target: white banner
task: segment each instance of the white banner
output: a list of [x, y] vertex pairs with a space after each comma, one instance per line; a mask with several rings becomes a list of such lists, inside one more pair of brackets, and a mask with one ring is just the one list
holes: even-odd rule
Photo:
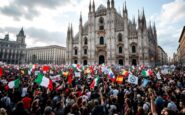
[[53, 82], [60, 81], [61, 80], [60, 75], [55, 75], [57, 76], [50, 76], [50, 78]]
[[130, 74], [128, 77], [128, 82], [132, 84], [136, 84], [137, 86], [138, 82], [138, 77], [135, 76]]
[[166, 69], [161, 70], [161, 73], [165, 75], [168, 74], [168, 69], [164, 68]]
[[159, 72], [155, 75], [157, 75], [157, 79], [161, 80], [161, 77]]

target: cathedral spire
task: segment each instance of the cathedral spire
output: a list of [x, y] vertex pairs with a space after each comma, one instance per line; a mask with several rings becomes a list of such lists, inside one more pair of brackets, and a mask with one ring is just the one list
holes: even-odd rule
[[79, 28], [79, 33], [82, 33], [83, 29], [83, 28], [82, 15], [81, 11], [80, 13], [80, 17]]
[[68, 30], [71, 31], [70, 24], [69, 22], [68, 26]]
[[141, 18], [139, 8], [138, 11], [138, 28], [141, 28], [142, 24], [141, 26]]
[[138, 24], [140, 20], [140, 12], [138, 8]]
[[73, 38], [73, 27], [71, 22], [71, 38]]
[[157, 36], [156, 33], [157, 35], [155, 23], [154, 21], [153, 30], [155, 35]]
[[145, 16], [144, 7], [143, 9], [143, 13], [142, 18], [145, 22], [146, 18], [145, 20]]
[[125, 6], [123, 2], [123, 14], [125, 11], [124, 6]]
[[151, 21], [150, 19], [149, 24], [149, 29], [151, 29], [152, 31]]
[[79, 20], [81, 25], [82, 23], [82, 12], [80, 12], [80, 19]]
[[70, 22], [68, 25], [67, 36], [67, 40], [71, 39], [70, 38]]
[[147, 27], [146, 24], [146, 20], [144, 11], [144, 7], [143, 9], [143, 13], [142, 18], [143, 27], [146, 28]]
[[111, 0], [111, 8], [114, 8], [114, 0]]
[[107, 7], [109, 10], [110, 6], [110, 0], [107, 0]]
[[156, 33], [156, 28], [155, 23], [154, 21], [153, 29]]
[[136, 25], [135, 18], [135, 16], [133, 16], [133, 25]]
[[95, 12], [95, 4], [94, 0], [93, 1], [93, 6], [92, 6], [93, 8], [93, 12]]
[[70, 30], [70, 24], [68, 24], [68, 29], [67, 31], [69, 34]]
[[89, 7], [89, 13], [91, 13], [91, 0], [90, 0]]
[[125, 2], [125, 13], [127, 14], [128, 13], [127, 9], [126, 0]]

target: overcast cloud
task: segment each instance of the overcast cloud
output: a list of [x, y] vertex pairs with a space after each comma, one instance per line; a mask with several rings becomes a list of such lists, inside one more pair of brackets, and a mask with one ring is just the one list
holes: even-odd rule
[[3, 7], [0, 8], [0, 11], [5, 15], [12, 17], [16, 20], [19, 21], [21, 17], [28, 19], [28, 20], [32, 20], [35, 17], [39, 15], [41, 11], [40, 12], [37, 8], [39, 7], [51, 9], [54, 9], [59, 6], [61, 7], [65, 5], [70, 3], [72, 1], [70, 0], [15, 0], [11, 2], [10, 1], [9, 5], [7, 5]]
[[[77, 33], [79, 24], [79, 16], [81, 11], [83, 18], [83, 23], [87, 22], [88, 14], [89, 0], [2, 0], [0, 6], [0, 38], [4, 37], [5, 34], [9, 33], [12, 41], [16, 39], [16, 35], [20, 30], [23, 27], [25, 31], [27, 47], [41, 46], [50, 45], [55, 45], [53, 44], [59, 45], [66, 46], [66, 33], [69, 23], [73, 23], [74, 34]], [[172, 57], [174, 51], [175, 53], [178, 46], [178, 42], [182, 29], [185, 24], [185, 0], [164, 0], [166, 1], [158, 0], [151, 0], [153, 1], [145, 0], [127, 0], [128, 13], [131, 20], [133, 16], [138, 16], [138, 9], [142, 9], [144, 6], [147, 19], [147, 22], [151, 21], [152, 23], [155, 22], [157, 28], [158, 40], [159, 45]], [[115, 5], [118, 12], [122, 11], [123, 4], [124, 0], [115, 0]], [[106, 5], [107, 0], [95, 0], [96, 8], [101, 4]]]

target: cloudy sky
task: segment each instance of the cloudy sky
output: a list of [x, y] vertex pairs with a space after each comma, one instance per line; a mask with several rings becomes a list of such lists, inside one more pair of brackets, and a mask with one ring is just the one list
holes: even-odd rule
[[[80, 12], [82, 12], [83, 18], [83, 22], [87, 21], [88, 13], [89, 0], [0, 0], [0, 38], [3, 38], [5, 34], [9, 33], [11, 41], [16, 39], [16, 35], [22, 27], [25, 29], [27, 47], [41, 46], [50, 45], [55, 45], [53, 44], [59, 45], [66, 46], [66, 33], [69, 22], [73, 24], [74, 32], [75, 34], [78, 30]], [[152, 24], [155, 21], [157, 27], [158, 39], [158, 44], [162, 46], [163, 49], [167, 52], [169, 56], [172, 56], [173, 52], [175, 52], [178, 46], [178, 42], [182, 29], [185, 24], [185, 0], [127, 0], [128, 13], [131, 20], [133, 16], [138, 16], [138, 9], [141, 10], [144, 8], [148, 24], [151, 20]], [[115, 6], [118, 12], [122, 12], [123, 2], [126, 0], [115, 0]], [[96, 8], [101, 4], [106, 5], [106, 0], [95, 0]]]

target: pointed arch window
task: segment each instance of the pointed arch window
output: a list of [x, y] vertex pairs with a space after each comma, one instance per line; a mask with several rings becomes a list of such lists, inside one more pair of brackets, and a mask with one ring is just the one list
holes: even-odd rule
[[136, 46], [134, 44], [132, 47], [132, 53], [136, 53]]
[[74, 51], [75, 55], [78, 55], [78, 50], [76, 48]]
[[78, 60], [74, 60], [74, 63], [77, 64], [78, 62]]
[[85, 36], [84, 44], [87, 45], [88, 43], [88, 41], [86, 37]]
[[84, 49], [84, 54], [87, 55], [87, 49]]
[[118, 42], [122, 42], [122, 34], [120, 32], [118, 35]]
[[122, 47], [120, 45], [119, 50], [120, 55], [122, 52]]
[[100, 45], [103, 45], [104, 43], [104, 37], [100, 37]]
[[104, 24], [104, 19], [105, 18], [101, 17], [99, 19], [99, 24]]
[[85, 65], [87, 65], [87, 60], [84, 60], [83, 63]]
[[119, 59], [119, 65], [123, 65], [123, 60], [121, 59]]
[[99, 30], [104, 30], [104, 19], [105, 18], [101, 17], [99, 19]]

